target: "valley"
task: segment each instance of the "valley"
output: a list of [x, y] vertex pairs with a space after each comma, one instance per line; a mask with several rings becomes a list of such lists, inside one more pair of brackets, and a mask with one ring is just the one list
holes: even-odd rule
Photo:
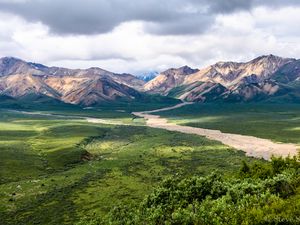
[[[169, 123], [168, 119], [162, 118], [158, 115], [152, 115], [155, 113], [166, 112], [168, 116], [168, 111], [179, 109], [180, 114], [180, 108], [187, 106], [187, 108], [193, 104], [189, 102], [184, 102], [170, 107], [140, 112], [132, 112], [132, 115], [136, 116], [136, 118], [129, 120], [121, 120], [117, 118], [111, 119], [107, 119], [91, 117], [75, 116], [71, 116], [41, 112], [30, 112], [13, 110], [9, 110], [8, 112], [29, 115], [35, 115], [49, 117], [59, 118], [72, 121], [73, 120], [82, 120], [90, 123], [112, 125], [143, 125], [156, 128], [190, 134], [194, 134], [205, 137], [209, 139], [219, 141], [226, 145], [245, 152], [247, 156], [258, 158], [262, 158], [266, 160], [270, 160], [272, 156], [282, 157], [297, 156], [299, 147], [299, 145], [288, 143], [276, 143], [271, 141], [271, 140], [259, 138], [252, 136], [241, 135], [238, 133], [233, 134], [231, 133], [224, 133], [219, 130], [206, 129], [196, 126], [197, 117], [194, 113], [192, 115], [196, 118], [192, 120], [196, 125], [194, 125], [186, 121], [184, 116], [181, 116], [183, 122], [191, 126], [186, 126]], [[118, 112], [127, 112], [124, 110], [115, 110]], [[174, 121], [178, 123], [184, 123], [180, 120]], [[200, 117], [199, 120], [205, 120], [205, 117]], [[200, 122], [197, 126], [201, 126]], [[294, 130], [298, 130], [295, 126]], [[203, 104], [201, 107], [205, 107]]]
[[[269, 140], [255, 137], [236, 134], [224, 133], [218, 130], [206, 129], [199, 127], [193, 127], [174, 124], [167, 123], [169, 121], [157, 115], [153, 115], [150, 113], [157, 113], [164, 112], [168, 113], [168, 111], [180, 108], [186, 106], [188, 107], [192, 104], [188, 103], [182, 103], [173, 107], [169, 107], [151, 111], [139, 112], [134, 112], [133, 114], [141, 117], [146, 120], [146, 124], [150, 127], [165, 129], [171, 131], [175, 131], [190, 134], [195, 134], [206, 137], [206, 138], [222, 142], [224, 144], [232, 147], [239, 150], [246, 152], [246, 155], [258, 158], [262, 158], [266, 160], [270, 160], [272, 156], [281, 157], [293, 156], [297, 156], [298, 154], [299, 145], [291, 144], [275, 143]], [[200, 116], [199, 120], [203, 119]], [[203, 104], [201, 107], [205, 107]]]
[[[5, 224], [71, 224], [86, 217], [101, 217], [109, 212], [112, 207], [121, 204], [138, 203], [145, 195], [150, 193], [159, 182], [168, 176], [178, 174], [178, 176], [205, 175], [216, 170], [228, 177], [238, 170], [242, 160], [249, 162], [258, 161], [247, 157], [241, 151], [237, 151], [218, 142], [194, 135], [172, 132], [141, 126], [143, 122], [138, 119], [127, 126], [98, 124], [89, 123], [85, 120], [78, 118], [67, 119], [61, 115], [68, 116], [68, 112], [56, 111], [60, 116], [32, 114], [25, 114], [9, 111], [1, 110], [0, 165], [0, 183], [1, 202], [0, 215], [1, 221]], [[104, 113], [105, 119], [114, 120], [114, 115], [110, 118]], [[126, 112], [123, 121], [128, 121]]]
[[[9, 57], [0, 59], [0, 220], [4, 225], [27, 224], [73, 224], [82, 225], [105, 224], [140, 224], [144, 220], [152, 224], [163, 224], [162, 221], [171, 221], [170, 224], [183, 224], [188, 217], [194, 224], [197, 218], [203, 222], [208, 216], [209, 209], [219, 205], [227, 212], [229, 205], [245, 211], [245, 203], [234, 200], [236, 194], [241, 201], [247, 201], [253, 209], [245, 212], [247, 222], [259, 204], [262, 208], [255, 216], [265, 214], [268, 209], [265, 202], [271, 202], [270, 215], [276, 221], [275, 207], [283, 218], [297, 223], [299, 203], [298, 149], [300, 142], [299, 98], [297, 84], [300, 75], [297, 68], [298, 60], [269, 55], [259, 57], [246, 63], [220, 62], [203, 69], [193, 69], [187, 66], [169, 69], [144, 80], [126, 73], [120, 74], [107, 71], [100, 68], [72, 69], [46, 66]], [[206, 191], [205, 199], [200, 198], [202, 190]], [[240, 217], [231, 211], [234, 220]], [[228, 205], [221, 202], [226, 197]], [[268, 199], [258, 203], [256, 199]], [[214, 204], [206, 209], [205, 204]], [[210, 201], [220, 201], [217, 205]], [[287, 207], [289, 214], [284, 213]]]
[[0, 225], [300, 225], [300, 34], [297, 25], [300, 20], [300, 1], [218, 0], [142, 0], [76, 0], [0, 0]]
[[299, 144], [300, 142], [299, 136], [300, 132], [299, 128], [300, 124], [299, 116], [300, 112], [300, 106], [297, 104], [272, 104], [268, 103], [226, 104], [221, 104], [208, 103], [206, 104], [196, 104], [185, 106], [181, 108], [170, 111], [154, 113], [154, 114], [158, 114], [165, 118], [167, 118], [170, 123], [176, 123], [176, 124], [209, 129], [216, 129], [226, 133], [231, 133], [254, 136], [257, 137], [271, 140], [278, 143], [290, 143]]

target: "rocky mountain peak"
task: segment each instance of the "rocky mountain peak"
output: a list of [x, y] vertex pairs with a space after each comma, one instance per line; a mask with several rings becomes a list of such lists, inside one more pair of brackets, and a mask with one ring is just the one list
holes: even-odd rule
[[31, 65], [24, 61], [20, 59], [13, 57], [5, 57], [0, 59], [0, 76], [4, 76], [14, 74], [23, 74], [27, 73], [30, 70], [34, 70], [34, 69]]
[[229, 62], [224, 61], [220, 61], [213, 65], [215, 67], [231, 67], [235, 65], [240, 64], [240, 63], [228, 61]]
[[14, 57], [9, 56], [7, 57], [0, 58], [0, 62], [7, 65], [19, 62], [27, 63], [21, 59]]
[[14, 66], [16, 64], [26, 63], [26, 62], [20, 59], [13, 57], [2, 57], [4, 58], [0, 58], [0, 67], [4, 69], [5, 68]]
[[163, 74], [169, 76], [173, 76], [175, 75], [180, 76], [184, 75], [182, 76], [189, 75], [195, 73], [199, 71], [198, 69], [193, 69], [188, 66], [184, 65], [186, 66], [183, 66], [179, 68], [172, 68], [165, 71], [160, 74]]
[[152, 80], [160, 74], [156, 71], [148, 71], [150, 72], [145, 72], [138, 75], [137, 76], [137, 77], [146, 82], [148, 82]]
[[179, 68], [172, 68], [165, 71], [161, 73], [155, 78], [148, 82], [144, 85], [144, 90], [149, 91], [155, 93], [167, 94], [171, 89], [180, 85], [184, 82], [185, 77], [199, 71], [198, 69], [193, 69], [187, 66], [183, 66]]
[[295, 61], [295, 59], [289, 58], [284, 58], [271, 54], [269, 55], [264, 55], [256, 58], [248, 62], [248, 64], [254, 64], [269, 65], [273, 65], [279, 67], [289, 62]]

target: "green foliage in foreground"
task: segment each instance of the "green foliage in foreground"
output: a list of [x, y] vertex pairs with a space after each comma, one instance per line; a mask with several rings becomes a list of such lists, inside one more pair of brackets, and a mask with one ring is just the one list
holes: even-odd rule
[[[270, 164], [262, 164], [254, 163], [252, 166], [244, 162], [239, 174], [237, 178], [225, 179], [214, 173], [204, 177], [194, 176], [187, 178], [172, 177], [164, 180], [161, 185], [157, 188], [149, 195], [137, 206], [123, 206], [115, 207], [106, 218], [91, 221], [83, 220], [80, 224], [116, 224], [120, 225], [127, 224], [186, 224], [225, 225], [229, 224], [233, 225], [246, 224], [300, 224], [300, 162], [295, 158], [291, 159], [274, 158]], [[267, 172], [262, 173], [265, 168]]]
[[[271, 219], [293, 223], [299, 216], [300, 191], [297, 182], [297, 163], [293, 160], [288, 161], [274, 160], [270, 163], [247, 157], [241, 152], [202, 137], [140, 126], [141, 123], [128, 117], [128, 112], [116, 111], [110, 114], [108, 110], [70, 110], [59, 111], [55, 110], [57, 114], [69, 114], [95, 115], [111, 119], [118, 116], [119, 120], [130, 121], [131, 126], [119, 126], [87, 123], [85, 120], [71, 117], [51, 117], [39, 115], [28, 115], [4, 110], [0, 111], [0, 225], [39, 224], [55, 225], [60, 224], [75, 224], [82, 219], [81, 224], [127, 224], [171, 223], [175, 224], [202, 223], [200, 212], [207, 213], [202, 215], [208, 218], [215, 217], [226, 224], [222, 219], [229, 218], [227, 224], [233, 224], [237, 216], [244, 216], [245, 220], [252, 215], [259, 217], [268, 214]], [[200, 200], [188, 194], [188, 189], [194, 181], [196, 189], [198, 183], [205, 186], [206, 181], [213, 185], [220, 196], [213, 197], [203, 192]], [[238, 195], [238, 202], [231, 202], [228, 196], [232, 196], [230, 190], [244, 185], [261, 187], [262, 193], [256, 194]], [[276, 186], [265, 186], [266, 180], [278, 184], [278, 179], [286, 188], [281, 189]], [[159, 193], [168, 193], [165, 200], [161, 202]], [[173, 207], [167, 212], [163, 206], [166, 202]], [[172, 175], [173, 179], [168, 179], [156, 190], [161, 181]], [[151, 199], [155, 199], [150, 208], [147, 205]], [[239, 172], [242, 160], [246, 161]], [[217, 175], [206, 177], [214, 171]], [[249, 200], [257, 198], [257, 204]], [[179, 198], [175, 198], [176, 193], [180, 193]], [[269, 205], [264, 202], [264, 194]], [[217, 189], [222, 186], [227, 189]], [[93, 218], [100, 218], [95, 222]], [[161, 218], [162, 213], [167, 215]], [[112, 209], [118, 205], [123, 206]]]
[[[34, 224], [51, 225], [74, 224], [84, 217], [93, 218], [100, 218], [107, 214], [113, 207], [120, 204], [125, 205], [136, 204], [142, 201], [144, 197], [152, 192], [162, 180], [171, 175], [178, 174], [183, 177], [198, 176], [205, 176], [216, 170], [225, 177], [230, 176], [238, 171], [243, 160], [250, 162], [259, 160], [246, 157], [244, 153], [233, 149], [218, 142], [194, 135], [173, 132], [141, 126], [139, 121], [131, 120], [131, 126], [120, 126], [88, 123], [84, 120], [70, 117], [59, 117], [23, 114], [2, 110], [0, 114], [0, 225], [29, 225]], [[63, 111], [57, 111], [58, 114], [70, 114]], [[126, 118], [126, 112], [116, 112], [125, 114], [122, 120]], [[99, 116], [107, 115], [100, 111]], [[87, 113], [85, 109], [79, 113]]]

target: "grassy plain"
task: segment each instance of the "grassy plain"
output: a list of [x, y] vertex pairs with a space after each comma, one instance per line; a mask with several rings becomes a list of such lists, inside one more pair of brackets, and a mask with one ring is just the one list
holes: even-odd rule
[[100, 217], [104, 215], [114, 206], [121, 204], [138, 203], [163, 179], [171, 175], [188, 177], [194, 175], [206, 175], [216, 170], [225, 176], [230, 176], [239, 170], [242, 159], [250, 162], [255, 160], [245, 157], [242, 152], [236, 151], [217, 142], [196, 136], [143, 127], [143, 121], [133, 118], [128, 109], [107, 108], [82, 110], [76, 109], [52, 109], [44, 107], [41, 111], [59, 114], [101, 117], [109, 119], [117, 119], [128, 122], [129, 126], [119, 126], [88, 123], [84, 120], [74, 117], [68, 118], [37, 115], [28, 115], [6, 110], [0, 110], [0, 220], [2, 224], [73, 224], [85, 217]]
[[231, 104], [227, 103], [225, 104], [196, 104], [190, 105], [170, 111], [160, 112], [158, 114], [168, 118], [172, 122], [189, 126], [220, 130], [223, 132], [241, 134], [254, 136], [269, 139], [278, 142], [293, 143], [300, 144], [300, 104], [269, 104], [263, 103], [249, 104]]

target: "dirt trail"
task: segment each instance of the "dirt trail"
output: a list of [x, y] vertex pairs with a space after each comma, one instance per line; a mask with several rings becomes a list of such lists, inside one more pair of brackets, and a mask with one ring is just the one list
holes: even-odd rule
[[168, 124], [168, 120], [157, 115], [153, 115], [150, 113], [160, 112], [175, 109], [191, 103], [181, 103], [174, 106], [151, 111], [137, 112], [132, 112], [136, 116], [141, 117], [147, 120], [146, 122], [149, 127], [165, 129], [171, 131], [176, 131], [189, 134], [194, 134], [207, 137], [208, 139], [215, 140], [219, 141], [226, 145], [230, 146], [236, 149], [246, 152], [246, 155], [258, 158], [263, 158], [269, 160], [272, 155], [277, 156], [281, 156], [285, 157], [289, 155], [293, 156], [297, 154], [299, 146], [293, 144], [275, 143], [269, 140], [255, 137], [251, 136], [242, 135], [227, 133], [223, 133], [218, 130], [214, 130], [185, 126], [169, 123]]

